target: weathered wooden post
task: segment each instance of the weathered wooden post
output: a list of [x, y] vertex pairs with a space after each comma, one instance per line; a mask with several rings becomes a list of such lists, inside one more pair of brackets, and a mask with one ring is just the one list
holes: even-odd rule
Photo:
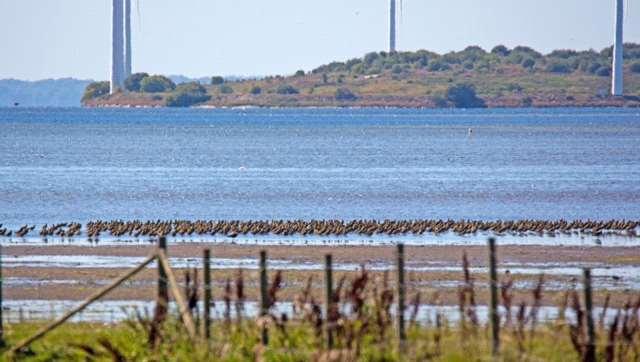
[[490, 296], [491, 300], [490, 311], [490, 318], [492, 330], [492, 352], [495, 357], [499, 354], [500, 346], [500, 320], [498, 312], [498, 286], [497, 267], [496, 244], [495, 238], [489, 238], [488, 242], [489, 248], [490, 283]]
[[405, 302], [406, 292], [404, 262], [404, 245], [401, 243], [397, 245], [397, 285], [398, 298], [397, 309], [398, 327], [399, 349], [400, 354], [404, 354], [406, 345], [405, 316]]
[[334, 306], [333, 299], [333, 290], [332, 255], [328, 253], [325, 257], [325, 320], [326, 346], [328, 350], [334, 349], [333, 348], [334, 343], [333, 338], [333, 310]]
[[[157, 286], [157, 296], [155, 312], [155, 317], [157, 324], [161, 324], [166, 318], [169, 302], [169, 295], [167, 277], [166, 271], [163, 266], [159, 259], [157, 262], [158, 275]], [[160, 237], [158, 240], [158, 251], [164, 251], [165, 255], [167, 255], [167, 243], [165, 237]]]
[[585, 362], [596, 362], [596, 339], [594, 322], [593, 315], [592, 285], [591, 274], [591, 269], [586, 268], [583, 270], [584, 278], [584, 294], [586, 311], [588, 339], [584, 359]]
[[0, 244], [0, 347], [5, 347], [3, 321], [4, 323], [3, 314], [3, 304], [2, 306], [3, 298], [2, 291], [3, 287], [2, 266], [2, 248]]
[[260, 316], [263, 320], [261, 339], [262, 345], [264, 346], [268, 345], [269, 339], [268, 332], [265, 319], [267, 318], [269, 306], [268, 295], [268, 281], [266, 255], [266, 251], [262, 250], [260, 253], [260, 259], [259, 263], [260, 273], [260, 285], [261, 305]]
[[203, 253], [204, 292], [203, 298], [204, 298], [203, 328], [204, 332], [203, 334], [204, 338], [208, 341], [210, 337], [210, 327], [211, 321], [210, 317], [211, 301], [211, 286], [210, 263], [210, 249], [205, 249]]

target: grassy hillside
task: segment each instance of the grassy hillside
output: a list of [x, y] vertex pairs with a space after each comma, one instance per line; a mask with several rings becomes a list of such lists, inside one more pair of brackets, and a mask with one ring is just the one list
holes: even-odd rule
[[480, 106], [501, 107], [536, 106], [640, 106], [640, 44], [625, 44], [625, 98], [612, 98], [608, 96], [611, 79], [611, 47], [600, 51], [557, 50], [545, 55], [527, 47], [506, 48], [500, 45], [489, 51], [473, 46], [461, 51], [441, 55], [427, 51], [388, 53], [370, 53], [360, 58], [323, 65], [309, 72], [299, 71], [293, 76], [272, 76], [261, 79], [229, 81], [213, 76], [210, 84], [177, 86], [167, 78], [142, 74], [133, 75], [123, 92], [110, 96], [105, 94], [107, 83], [102, 83], [102, 92], [88, 92], [83, 99], [85, 106], [119, 105], [124, 106], [248, 106], [386, 106], [409, 107], [467, 107]]

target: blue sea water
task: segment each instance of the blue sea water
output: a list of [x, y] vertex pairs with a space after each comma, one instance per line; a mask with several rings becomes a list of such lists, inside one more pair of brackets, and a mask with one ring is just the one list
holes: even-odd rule
[[640, 219], [640, 110], [624, 109], [409, 110], [399, 109], [252, 109], [221, 110], [199, 109], [5, 109], [0, 109], [0, 224], [13, 225], [108, 219], [361, 219], [397, 219], [440, 218], [493, 220], [498, 219], [604, 219], [615, 218]]

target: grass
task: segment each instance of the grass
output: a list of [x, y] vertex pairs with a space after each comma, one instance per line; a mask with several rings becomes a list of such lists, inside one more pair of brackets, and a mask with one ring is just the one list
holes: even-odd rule
[[[328, 360], [339, 355], [345, 360], [372, 361], [399, 361], [398, 344], [392, 330], [388, 329], [382, 334], [375, 330], [363, 336], [357, 352], [355, 346], [348, 348], [345, 339], [338, 338], [338, 347], [330, 353], [324, 352], [322, 337], [317, 336], [316, 331], [304, 322], [296, 321], [288, 322], [285, 327], [270, 326], [270, 345], [264, 349], [260, 344], [260, 328], [252, 321], [227, 324], [222, 322], [214, 324], [211, 341], [191, 343], [177, 321], [171, 320], [165, 324], [162, 343], [154, 349], [148, 347], [146, 333], [135, 323], [122, 323], [110, 326], [80, 323], [64, 325], [33, 345], [29, 352], [18, 358], [24, 361], [59, 361], [114, 360], [138, 361], [143, 360], [166, 361], [295, 361]], [[436, 325], [432, 323], [424, 326], [413, 325], [409, 328], [405, 361], [438, 361], [492, 361], [489, 329], [485, 326]], [[563, 323], [542, 324], [534, 331], [527, 328], [523, 342], [517, 336], [517, 325], [503, 330], [501, 360], [510, 361], [520, 360], [539, 361], [581, 361], [572, 344], [568, 325]], [[9, 324], [6, 333], [9, 345], [33, 333], [41, 325], [33, 323]], [[598, 360], [605, 360], [606, 340], [606, 330], [599, 330]], [[637, 355], [630, 348], [622, 360], [637, 360]]]

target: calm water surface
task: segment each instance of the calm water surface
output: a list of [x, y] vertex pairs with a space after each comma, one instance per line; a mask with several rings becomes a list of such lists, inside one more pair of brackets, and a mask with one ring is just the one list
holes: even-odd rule
[[621, 109], [485, 110], [473, 111], [391, 110], [188, 110], [0, 109], [0, 223], [7, 225], [32, 224], [99, 219], [218, 219], [405, 218], [506, 219], [640, 218], [640, 111]]

